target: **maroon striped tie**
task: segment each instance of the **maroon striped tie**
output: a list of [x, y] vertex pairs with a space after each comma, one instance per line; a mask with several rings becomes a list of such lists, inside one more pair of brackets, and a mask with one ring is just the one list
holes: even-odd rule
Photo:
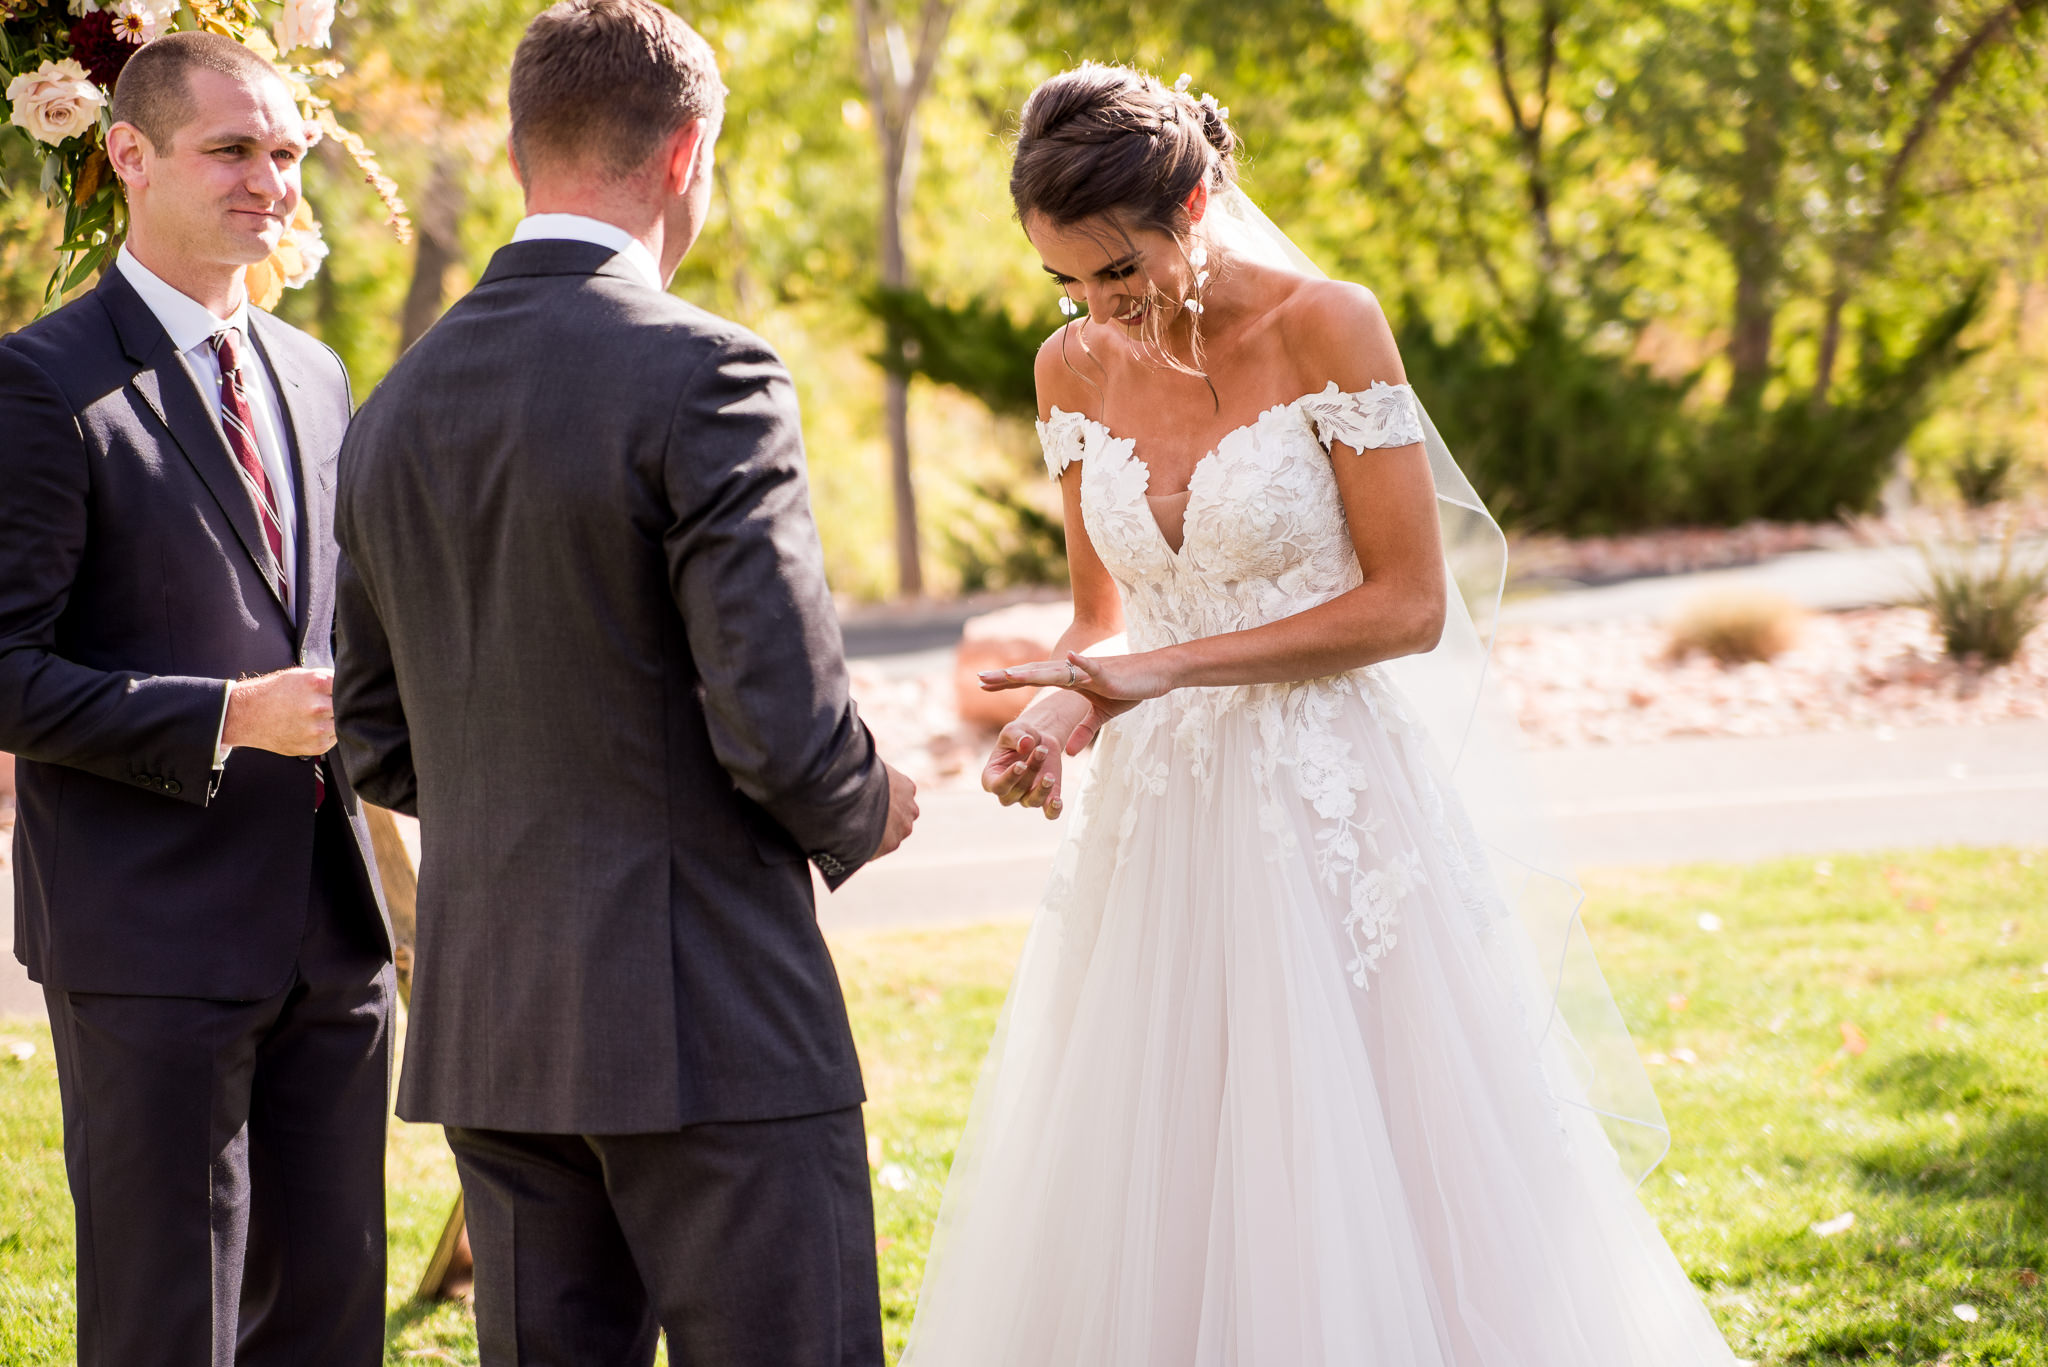
[[277, 588], [286, 606], [290, 607], [289, 581], [283, 570], [283, 534], [278, 505], [260, 455], [254, 431], [255, 424], [247, 396], [244, 374], [240, 365], [240, 330], [229, 328], [211, 338], [221, 371], [220, 396], [222, 427], [232, 453], [249, 480], [276, 575]]
[[[253, 414], [248, 402], [244, 374], [240, 365], [240, 330], [229, 328], [211, 338], [221, 371], [220, 394], [222, 427], [231, 451], [250, 483], [275, 572], [278, 591], [288, 611], [290, 607], [290, 585], [283, 568], [283, 543], [281, 519], [276, 499], [256, 443]], [[325, 801], [324, 767], [316, 760], [314, 767], [316, 784], [315, 809]]]

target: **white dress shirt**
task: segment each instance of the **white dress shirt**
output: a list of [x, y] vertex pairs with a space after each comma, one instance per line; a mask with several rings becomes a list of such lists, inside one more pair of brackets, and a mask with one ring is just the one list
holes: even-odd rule
[[666, 292], [658, 264], [646, 246], [616, 225], [580, 215], [559, 213], [547, 213], [527, 216], [516, 226], [512, 242], [552, 239], [562, 239], [586, 242], [613, 250], [638, 279], [659, 292]]
[[[123, 244], [115, 264], [165, 330], [198, 381], [198, 386], [217, 427], [221, 422], [220, 365], [210, 339], [227, 328], [240, 329], [245, 394], [251, 410], [258, 452], [275, 501], [282, 537], [282, 572], [290, 601], [296, 604], [296, 486], [288, 461], [282, 426], [283, 407], [276, 383], [250, 333], [246, 300], [228, 318], [221, 318], [150, 271]], [[217, 729], [215, 768], [224, 764], [229, 749], [220, 745]], [[223, 688], [222, 725], [224, 729], [229, 689]]]

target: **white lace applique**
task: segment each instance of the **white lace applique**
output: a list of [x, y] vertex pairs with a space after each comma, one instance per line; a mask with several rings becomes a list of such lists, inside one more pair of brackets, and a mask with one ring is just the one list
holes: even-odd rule
[[[1420, 416], [1408, 387], [1377, 384], [1362, 393], [1341, 394], [1334, 385], [1273, 408], [1225, 436], [1193, 469], [1180, 550], [1169, 547], [1145, 499], [1150, 474], [1131, 441], [1084, 416], [1057, 409], [1038, 429], [1053, 477], [1082, 459], [1081, 510], [1092, 545], [1119, 587], [1132, 652], [1252, 628], [1310, 609], [1359, 585], [1362, 577], [1325, 443], [1334, 439], [1361, 450], [1420, 441]], [[1249, 754], [1263, 852], [1271, 860], [1308, 859], [1350, 946], [1346, 974], [1362, 988], [1396, 944], [1399, 908], [1424, 876], [1419, 849], [1381, 849], [1390, 836], [1388, 816], [1367, 803], [1371, 768], [1342, 731], [1360, 714], [1400, 732], [1413, 731], [1403, 706], [1370, 669], [1297, 683], [1181, 690], [1144, 703], [1108, 727], [1097, 765], [1116, 772], [1118, 848], [1133, 837], [1143, 797], [1163, 795], [1177, 773], [1202, 783], [1219, 778], [1216, 736], [1224, 716], [1246, 719], [1256, 740]]]
[[1460, 902], [1482, 936], [1489, 936], [1506, 908], [1491, 891], [1483, 872], [1486, 868], [1484, 851], [1461, 804], [1449, 799], [1433, 774], [1424, 766], [1415, 776], [1422, 811], [1440, 861], [1445, 865]]
[[1324, 445], [1339, 441], [1359, 451], [1395, 447], [1418, 443], [1424, 439], [1420, 410], [1411, 387], [1406, 384], [1392, 385], [1377, 381], [1367, 390], [1341, 394], [1333, 380], [1322, 393], [1305, 398], [1303, 408], [1310, 416]]
[[1050, 478], [1058, 480], [1069, 465], [1085, 457], [1085, 439], [1092, 424], [1084, 415], [1073, 413], [1054, 407], [1049, 420], [1037, 421], [1036, 426]]
[[1367, 987], [1369, 971], [1377, 971], [1383, 958], [1399, 943], [1394, 931], [1399, 903], [1412, 893], [1425, 876], [1421, 853], [1412, 849], [1399, 854], [1382, 867], [1366, 870], [1353, 879], [1351, 909], [1344, 922], [1355, 956], [1345, 965], [1355, 986]]

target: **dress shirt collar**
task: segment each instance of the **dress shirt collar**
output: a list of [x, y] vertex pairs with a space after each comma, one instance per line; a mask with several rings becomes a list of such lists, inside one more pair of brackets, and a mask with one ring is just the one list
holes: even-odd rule
[[245, 340], [249, 339], [248, 320], [249, 309], [245, 298], [227, 319], [219, 318], [206, 307], [161, 279], [140, 262], [124, 243], [117, 256], [117, 267], [161, 324], [179, 353], [188, 352], [227, 328], [240, 329]]
[[516, 227], [512, 240], [518, 242], [546, 239], [569, 239], [609, 248], [620, 256], [634, 277], [659, 292], [666, 292], [657, 261], [645, 245], [616, 225], [581, 215], [561, 213], [546, 213], [527, 216]]

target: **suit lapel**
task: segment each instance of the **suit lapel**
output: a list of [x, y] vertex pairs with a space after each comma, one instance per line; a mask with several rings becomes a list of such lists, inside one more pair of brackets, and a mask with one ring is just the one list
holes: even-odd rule
[[205, 484], [280, 608], [284, 611], [283, 585], [261, 530], [255, 504], [218, 423], [201, 394], [200, 382], [149, 309], [116, 270], [109, 270], [98, 289], [130, 359], [140, 367], [129, 382], [170, 433], [177, 446]]

